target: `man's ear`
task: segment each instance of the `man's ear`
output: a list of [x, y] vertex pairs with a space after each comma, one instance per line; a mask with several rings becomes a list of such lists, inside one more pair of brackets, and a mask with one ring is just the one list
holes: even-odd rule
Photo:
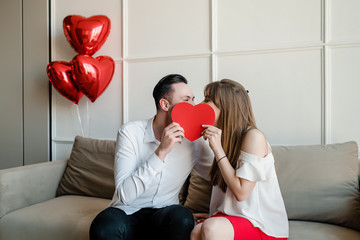
[[160, 106], [164, 111], [169, 111], [170, 107], [170, 105], [169, 101], [163, 98], [162, 98], [159, 100]]

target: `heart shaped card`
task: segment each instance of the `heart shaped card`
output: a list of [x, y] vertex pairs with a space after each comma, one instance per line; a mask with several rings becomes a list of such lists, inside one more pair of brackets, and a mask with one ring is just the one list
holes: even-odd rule
[[186, 102], [182, 102], [175, 105], [172, 111], [172, 121], [179, 123], [182, 128], [183, 128], [185, 132], [185, 136], [188, 140], [193, 141], [201, 137], [201, 133], [203, 129], [202, 125], [213, 125], [215, 120], [215, 113], [211, 106], [202, 103], [194, 106]]

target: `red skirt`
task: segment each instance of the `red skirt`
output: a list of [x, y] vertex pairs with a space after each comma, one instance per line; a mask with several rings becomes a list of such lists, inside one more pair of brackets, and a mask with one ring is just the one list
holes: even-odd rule
[[250, 221], [245, 218], [236, 216], [230, 216], [222, 213], [218, 213], [210, 217], [224, 217], [228, 219], [231, 223], [234, 229], [234, 240], [287, 240], [287, 238], [278, 238], [266, 235], [266, 234], [261, 231], [258, 227], [254, 227]]

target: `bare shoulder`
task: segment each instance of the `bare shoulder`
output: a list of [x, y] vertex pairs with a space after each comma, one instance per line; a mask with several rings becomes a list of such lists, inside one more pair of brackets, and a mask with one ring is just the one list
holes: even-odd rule
[[243, 140], [242, 147], [242, 151], [255, 155], [262, 157], [265, 157], [268, 153], [268, 146], [266, 138], [262, 132], [260, 130], [256, 129], [250, 129], [245, 136]]

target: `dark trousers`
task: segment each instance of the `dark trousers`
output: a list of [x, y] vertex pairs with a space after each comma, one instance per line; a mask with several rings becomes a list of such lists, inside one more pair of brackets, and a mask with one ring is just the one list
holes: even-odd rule
[[90, 226], [90, 240], [109, 240], [122, 239], [126, 240], [139, 239], [150, 239], [185, 240], [190, 239], [190, 234], [194, 226], [194, 221], [192, 213], [188, 209], [181, 205], [173, 205], [166, 207], [157, 209], [153, 208], [144, 208], [130, 215], [119, 209], [111, 207], [104, 210], [97, 215]]

